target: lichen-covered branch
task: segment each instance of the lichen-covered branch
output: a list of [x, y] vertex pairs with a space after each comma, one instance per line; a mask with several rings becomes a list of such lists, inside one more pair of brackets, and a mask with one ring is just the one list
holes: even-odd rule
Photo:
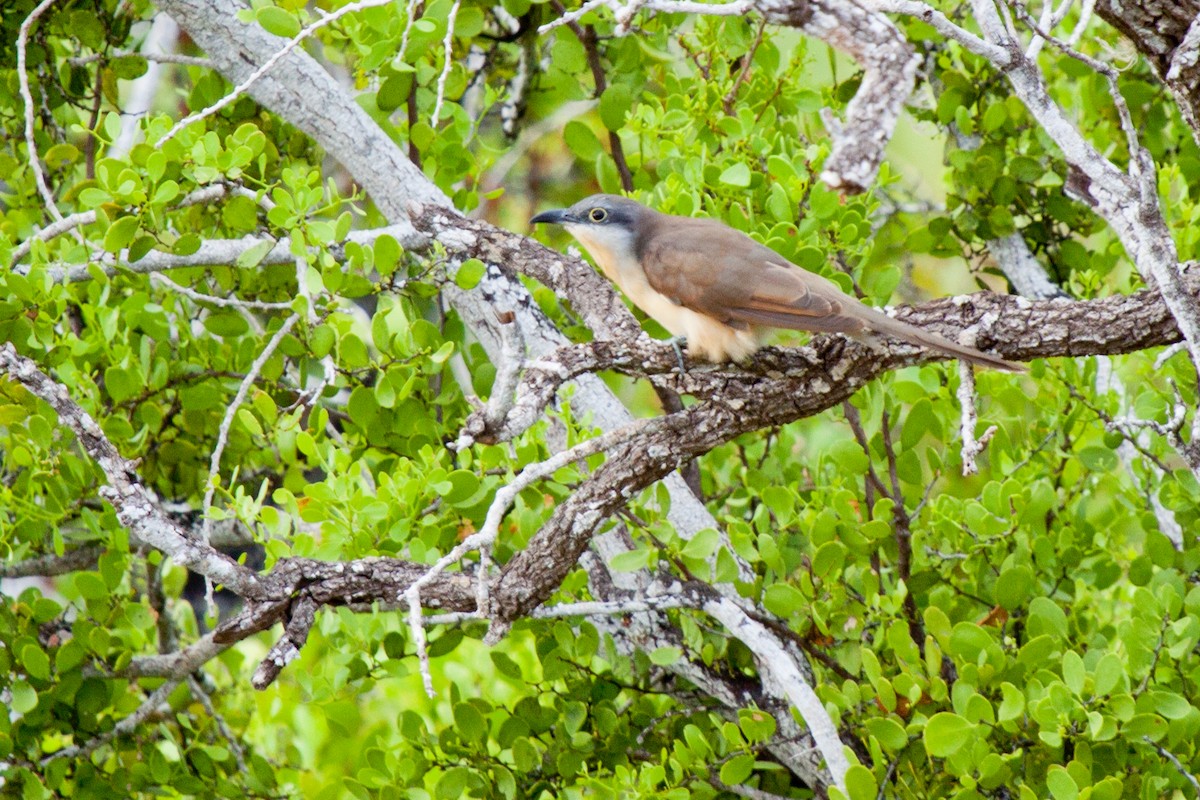
[[259, 593], [258, 579], [253, 572], [208, 545], [189, 538], [179, 525], [162, 510], [157, 500], [141, 482], [134, 463], [123, 457], [110, 442], [94, 419], [72, 399], [64, 386], [50, 378], [30, 359], [19, 355], [12, 343], [4, 343], [0, 348], [0, 372], [46, 402], [56, 413], [61, 423], [74, 432], [83, 448], [105, 474], [108, 483], [99, 490], [102, 497], [112, 505], [119, 519], [137, 540], [160, 551], [179, 564], [206, 576], [245, 597], [256, 597]]

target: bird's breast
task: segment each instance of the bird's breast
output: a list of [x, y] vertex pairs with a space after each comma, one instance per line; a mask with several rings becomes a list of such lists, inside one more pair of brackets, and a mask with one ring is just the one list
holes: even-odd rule
[[742, 361], [758, 349], [758, 338], [753, 330], [736, 330], [713, 318], [684, 307], [651, 286], [633, 248], [631, 239], [627, 242], [615, 241], [586, 226], [568, 226], [568, 230], [589, 253], [602, 272], [635, 304], [673, 335], [686, 338], [689, 351], [713, 362]]

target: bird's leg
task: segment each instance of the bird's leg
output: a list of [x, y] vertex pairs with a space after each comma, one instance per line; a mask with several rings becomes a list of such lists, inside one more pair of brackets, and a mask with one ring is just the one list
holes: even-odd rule
[[674, 336], [667, 341], [672, 347], [677, 358], [679, 373], [682, 377], [686, 373], [686, 370], [682, 348], [687, 345], [687, 339], [683, 336]]

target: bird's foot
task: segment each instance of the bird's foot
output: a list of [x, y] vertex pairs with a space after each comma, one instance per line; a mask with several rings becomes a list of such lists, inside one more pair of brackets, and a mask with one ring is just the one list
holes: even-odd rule
[[676, 355], [679, 373], [682, 377], [686, 373], [686, 369], [683, 352], [683, 348], [687, 343], [686, 337], [680, 336], [675, 336], [667, 341], [672, 347]]

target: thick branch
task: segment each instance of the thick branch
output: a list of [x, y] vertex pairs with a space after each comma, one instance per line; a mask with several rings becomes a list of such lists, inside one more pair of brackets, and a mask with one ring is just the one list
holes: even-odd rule
[[1095, 11], [1099, 16], [1130, 39], [1136, 48], [1150, 63], [1172, 92], [1185, 119], [1192, 129], [1194, 137], [1200, 138], [1200, 23], [1200, 0], [1096, 0]]
[[35, 557], [22, 561], [0, 566], [0, 578], [11, 578], [41, 576], [55, 576], [93, 568], [104, 550], [95, 545], [86, 545], [76, 549], [67, 551], [61, 556], [50, 554]]
[[134, 463], [124, 458], [109, 441], [95, 421], [69, 396], [64, 387], [44, 374], [33, 361], [18, 354], [10, 342], [0, 346], [0, 371], [49, 404], [57, 414], [61, 422], [75, 433], [84, 449], [105, 474], [109, 484], [99, 490], [102, 497], [112, 504], [120, 521], [136, 539], [157, 549], [178, 563], [223, 584], [245, 598], [259, 595], [258, 579], [253, 572], [206, 544], [190, 539], [175, 521], [163, 512], [157, 500], [141, 483]]
[[826, 120], [832, 142], [832, 150], [825, 163], [821, 179], [831, 187], [850, 193], [862, 192], [873, 184], [899, 116], [913, 89], [919, 57], [898, 29], [883, 15], [856, 3], [843, 0], [759, 0], [758, 6], [769, 22], [798, 27], [854, 59], [863, 69], [861, 85], [846, 109], [844, 122], [839, 123], [830, 116]]

